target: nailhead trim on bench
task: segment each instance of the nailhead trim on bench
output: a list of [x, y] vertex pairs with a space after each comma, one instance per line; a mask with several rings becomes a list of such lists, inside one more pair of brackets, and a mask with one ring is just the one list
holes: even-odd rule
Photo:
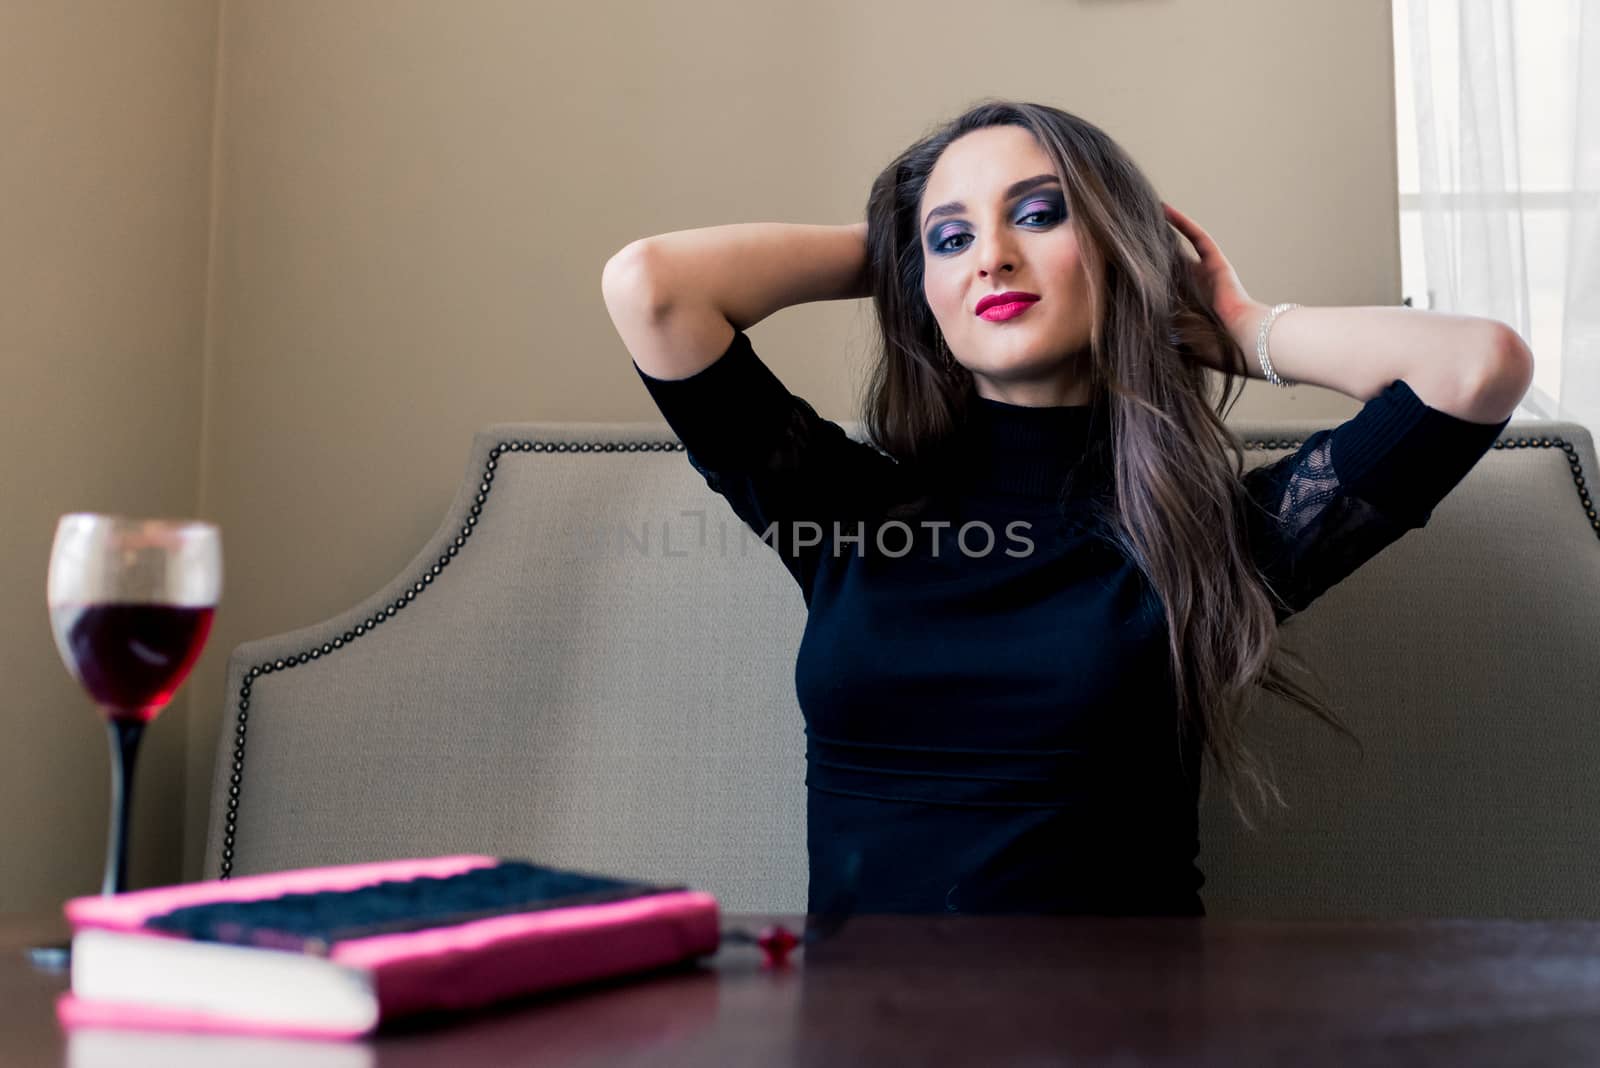
[[333, 640], [285, 658], [269, 661], [250, 667], [240, 688], [236, 714], [236, 733], [219, 878], [230, 878], [236, 841], [250, 698], [253, 683], [257, 678], [315, 661], [353, 642], [400, 612], [439, 577], [469, 541], [491, 492], [500, 455], [509, 452], [602, 453], [683, 451], [682, 442], [553, 442], [519, 440], [500, 442], [493, 447], [485, 465], [475, 498], [464, 523], [444, 552], [403, 594]]
[[[230, 878], [236, 842], [250, 699], [253, 681], [257, 678], [315, 661], [355, 641], [401, 611], [438, 578], [471, 537], [491, 491], [499, 457], [506, 452], [591, 453], [684, 451], [682, 442], [550, 442], [520, 440], [497, 443], [489, 454], [476, 496], [463, 525], [445, 551], [400, 597], [331, 641], [285, 658], [264, 662], [249, 669], [241, 687], [236, 708], [236, 735], [219, 878]], [[1522, 437], [1497, 440], [1492, 448], [1560, 448], [1566, 453], [1580, 502], [1592, 527], [1600, 537], [1600, 518], [1584, 477], [1581, 460], [1574, 445], [1559, 437]], [[1295, 450], [1304, 440], [1245, 440], [1246, 450]]]

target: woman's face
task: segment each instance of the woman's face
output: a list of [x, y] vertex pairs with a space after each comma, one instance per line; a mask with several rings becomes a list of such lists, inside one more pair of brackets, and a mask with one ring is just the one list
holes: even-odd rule
[[[924, 294], [955, 360], [972, 372], [979, 395], [1017, 405], [1038, 406], [1089, 403], [1085, 365], [1091, 322], [1088, 282], [1065, 197], [1052, 162], [1027, 129], [1004, 124], [973, 131], [951, 143], [936, 162], [918, 208], [924, 267]], [[1013, 318], [990, 321], [975, 314], [981, 298], [1010, 291], [1036, 294], [1039, 299]], [[933, 214], [951, 201], [962, 205], [951, 213]], [[1028, 184], [1025, 190], [1013, 192], [1013, 184]], [[1047, 175], [1038, 185], [1027, 180]]]

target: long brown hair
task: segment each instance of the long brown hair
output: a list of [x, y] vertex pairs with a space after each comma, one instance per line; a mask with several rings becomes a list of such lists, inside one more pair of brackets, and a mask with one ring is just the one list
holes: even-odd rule
[[[1299, 704], [1361, 746], [1328, 704], [1288, 675], [1288, 668], [1309, 673], [1304, 661], [1279, 643], [1275, 593], [1251, 557], [1244, 510], [1253, 505], [1243, 484], [1243, 443], [1223, 420], [1246, 379], [1244, 354], [1200, 290], [1152, 185], [1119, 145], [1092, 123], [1052, 106], [990, 99], [982, 101], [905, 149], [874, 179], [867, 206], [868, 275], [882, 342], [866, 386], [865, 424], [874, 443], [901, 462], [933, 462], [972, 406], [976, 388], [970, 371], [942, 357], [938, 325], [924, 295], [918, 208], [933, 166], [950, 143], [970, 131], [1005, 123], [1028, 129], [1056, 166], [1088, 278], [1094, 314], [1085, 368], [1094, 402], [1108, 410], [1113, 464], [1115, 539], [1166, 607], [1170, 664], [1177, 683], [1179, 752], [1186, 734], [1205, 746], [1245, 827], [1254, 828], [1240, 795], [1243, 781], [1287, 808], [1270, 772], [1244, 743], [1243, 726], [1261, 689]], [[1224, 369], [1222, 394], [1212, 407], [1202, 355]]]

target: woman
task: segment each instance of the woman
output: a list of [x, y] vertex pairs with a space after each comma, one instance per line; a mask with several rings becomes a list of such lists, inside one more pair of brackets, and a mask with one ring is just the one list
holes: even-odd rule
[[[1197, 830], [1201, 752], [1208, 752], [1246, 825], [1239, 784], [1284, 803], [1242, 738], [1242, 724], [1258, 692], [1288, 697], [1349, 736], [1331, 708], [1288, 675], [1278, 626], [1428, 515], [1497, 438], [1532, 378], [1531, 354], [1511, 329], [1493, 321], [1394, 308], [1268, 308], [1247, 295], [1222, 252], [1199, 226], [1162, 202], [1129, 157], [1092, 123], [1050, 106], [986, 100], [904, 151], [873, 182], [864, 225], [743, 224], [671, 233], [636, 241], [606, 265], [604, 298], [643, 382], [707, 483], [781, 555], [809, 607], [795, 674], [808, 739], [809, 912], [1019, 912], [1202, 915]], [[871, 296], [882, 338], [863, 411], [871, 443], [855, 441], [784, 387], [757, 358], [744, 331], [780, 308], [802, 302]], [[1222, 420], [1238, 374], [1336, 389], [1365, 403], [1350, 421], [1312, 435], [1295, 453], [1245, 474], [1241, 442]], [[1222, 399], [1209, 401], [1207, 367], [1222, 372]]]

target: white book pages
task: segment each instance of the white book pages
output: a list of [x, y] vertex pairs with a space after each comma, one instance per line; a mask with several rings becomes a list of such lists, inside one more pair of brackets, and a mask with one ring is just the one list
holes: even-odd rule
[[380, 1008], [369, 974], [311, 954], [91, 929], [84, 929], [73, 936], [71, 978], [73, 995], [82, 999], [215, 1014], [243, 1021], [271, 1025], [367, 1030], [376, 1025]]
[[73, 1029], [68, 1036], [66, 1063], [69, 1068], [278, 1068], [373, 1068], [377, 1056], [369, 1043], [354, 1041], [328, 1041], [248, 1035], [231, 1035], [93, 1028]]

